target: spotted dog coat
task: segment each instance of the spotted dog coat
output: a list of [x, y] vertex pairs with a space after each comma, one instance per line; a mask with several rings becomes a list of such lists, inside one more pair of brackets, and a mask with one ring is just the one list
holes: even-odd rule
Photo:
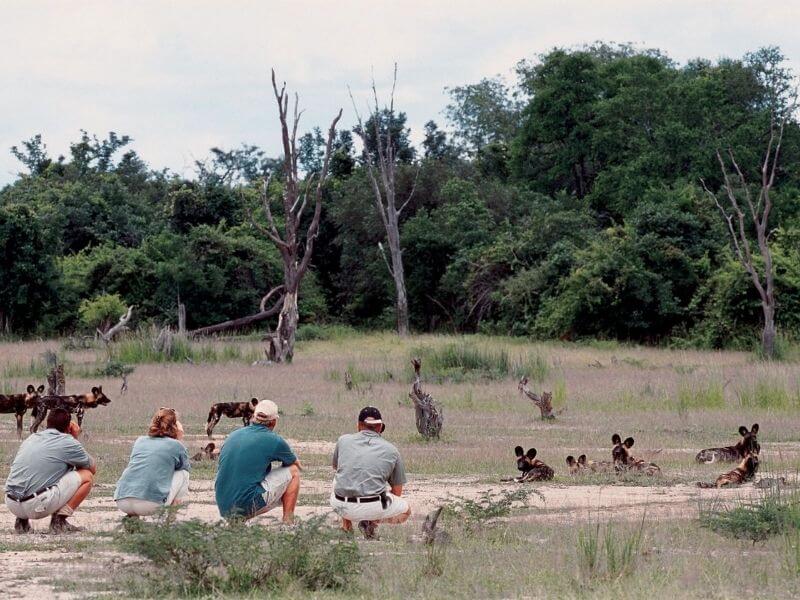
[[71, 413], [75, 413], [78, 425], [81, 426], [86, 409], [108, 404], [112, 401], [106, 396], [102, 390], [102, 386], [92, 387], [90, 392], [84, 394], [72, 395], [63, 395], [43, 396], [38, 399], [32, 411], [33, 420], [30, 429], [31, 433], [36, 432], [41, 424], [45, 419], [48, 411], [57, 408], [62, 408]]
[[661, 469], [656, 465], [634, 457], [628, 450], [634, 445], [634, 439], [630, 436], [623, 441], [618, 433], [612, 436], [612, 457], [614, 468], [618, 473], [629, 471], [639, 472], [651, 476], [661, 474]]
[[29, 408], [34, 408], [46, 386], [42, 385], [36, 388], [32, 385], [28, 385], [25, 393], [8, 395], [0, 394], [0, 413], [7, 414], [14, 413], [16, 418], [16, 430], [18, 436], [21, 440], [23, 428], [23, 418]]
[[215, 460], [219, 457], [220, 449], [217, 449], [214, 442], [210, 442], [198, 452], [192, 456], [192, 461], [211, 460]]
[[553, 469], [540, 460], [536, 459], [537, 450], [531, 447], [526, 454], [521, 446], [516, 446], [515, 450], [517, 469], [523, 473], [520, 477], [508, 478], [501, 480], [506, 482], [513, 481], [518, 483], [530, 481], [538, 481], [551, 480], [554, 475]]
[[760, 451], [760, 446], [757, 439], [757, 435], [759, 430], [759, 426], [756, 422], [749, 431], [746, 426], [739, 426], [739, 434], [743, 437], [736, 445], [732, 446], [704, 449], [699, 452], [694, 460], [699, 463], [730, 462], [741, 461], [748, 453], [758, 455]]
[[211, 406], [208, 416], [207, 422], [206, 433], [210, 439], [214, 428], [217, 425], [223, 415], [229, 418], [241, 418], [245, 426], [249, 425], [258, 402], [258, 398], [253, 398], [248, 402], [238, 402], [216, 403]]
[[613, 471], [613, 463], [606, 461], [588, 461], [586, 455], [582, 454], [576, 459], [571, 455], [566, 457], [566, 462], [570, 475], [577, 475], [584, 474], [588, 472], [597, 473], [609, 473]]
[[705, 488], [716, 487], [718, 488], [730, 485], [740, 485], [753, 479], [758, 469], [759, 465], [758, 454], [747, 453], [742, 459], [739, 465], [733, 470], [719, 476], [713, 484], [701, 482], [697, 483], [698, 487]]

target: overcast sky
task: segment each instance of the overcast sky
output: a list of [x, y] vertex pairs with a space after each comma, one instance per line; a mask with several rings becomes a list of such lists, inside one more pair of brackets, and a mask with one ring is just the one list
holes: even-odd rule
[[424, 123], [432, 118], [444, 126], [445, 88], [500, 74], [511, 79], [513, 64], [557, 46], [571, 46], [599, 40], [634, 43], [662, 49], [675, 59], [735, 57], [763, 45], [780, 45], [796, 70], [800, 56], [800, 1], [673, 0], [540, 0], [454, 1], [434, 0], [372, 1], [227, 1], [0, 0], [0, 185], [13, 180], [20, 167], [7, 148], [41, 132], [52, 156], [65, 153], [82, 128], [99, 135], [112, 131], [134, 137], [134, 147], [149, 165], [191, 177], [194, 158], [205, 158], [211, 146], [230, 148], [245, 142], [279, 155], [276, 109], [267, 77], [271, 66], [300, 95], [305, 110], [300, 130], [319, 125], [326, 127], [339, 107], [344, 107], [343, 126], [353, 126], [353, 109], [346, 90], [348, 83], [363, 107], [373, 67], [379, 87], [389, 83], [393, 62], [399, 62], [397, 105], [407, 113], [416, 142]]

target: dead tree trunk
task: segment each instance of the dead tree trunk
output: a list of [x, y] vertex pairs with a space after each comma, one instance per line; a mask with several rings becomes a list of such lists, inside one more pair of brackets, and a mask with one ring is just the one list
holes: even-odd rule
[[[265, 227], [252, 218], [253, 225], [275, 244], [281, 256], [284, 268], [283, 299], [276, 330], [270, 337], [270, 343], [267, 352], [270, 360], [277, 362], [290, 362], [293, 358], [296, 330], [299, 322], [298, 301], [299, 287], [310, 263], [315, 240], [318, 234], [322, 207], [323, 186], [327, 178], [336, 126], [342, 114], [341, 108], [329, 127], [325, 153], [320, 173], [311, 173], [302, 180], [298, 168], [299, 149], [296, 143], [296, 137], [300, 116], [298, 97], [295, 93], [293, 116], [289, 118], [289, 99], [284, 84], [279, 91], [273, 69], [272, 74], [272, 85], [278, 107], [284, 156], [282, 197], [283, 231], [279, 231], [276, 221], [273, 217], [270, 202], [269, 177], [264, 183], [262, 190], [262, 203], [267, 222]], [[309, 193], [313, 193], [314, 211], [304, 235], [301, 229], [301, 222], [308, 203]]]
[[552, 404], [552, 394], [549, 392], [543, 392], [541, 396], [531, 391], [528, 387], [528, 383], [529, 381], [527, 377], [522, 377], [518, 385], [518, 391], [532, 401], [534, 405], [538, 407], [540, 411], [542, 420], [550, 420], [555, 419], [555, 415]]
[[[775, 299], [774, 266], [769, 245], [769, 219], [773, 205], [771, 193], [775, 181], [785, 124], [796, 106], [794, 99], [781, 115], [773, 110], [770, 126], [770, 134], [763, 160], [759, 166], [761, 178], [759, 191], [755, 201], [750, 185], [736, 160], [733, 150], [729, 147], [726, 153], [730, 168], [719, 148], [716, 154], [723, 178], [723, 186], [728, 206], [723, 206], [716, 194], [709, 189], [701, 177], [701, 182], [705, 191], [713, 200], [726, 223], [735, 255], [748, 274], [760, 298], [763, 316], [762, 351], [766, 358], [774, 357], [776, 332], [775, 321]], [[747, 232], [751, 220], [756, 244], [763, 265], [758, 265], [754, 259], [752, 246], [753, 242]], [[746, 215], [741, 203], [742, 196], [745, 202]]]
[[416, 178], [410, 194], [398, 208], [396, 181], [396, 175], [398, 159], [392, 139], [392, 126], [394, 94], [396, 84], [397, 68], [395, 63], [393, 84], [388, 109], [383, 113], [388, 114], [388, 123], [384, 123], [384, 118], [380, 109], [374, 79], [372, 86], [374, 102], [374, 107], [370, 108], [370, 120], [374, 128], [375, 142], [371, 145], [368, 139], [369, 134], [355, 105], [355, 100], [351, 97], [359, 126], [355, 130], [364, 144], [364, 162], [373, 193], [376, 207], [382, 221], [386, 234], [390, 256], [388, 260], [380, 243], [379, 248], [393, 280], [396, 294], [396, 320], [397, 332], [401, 337], [409, 334], [409, 315], [399, 225], [400, 216], [412, 197], [416, 186]]
[[428, 394], [422, 390], [420, 373], [421, 361], [416, 358], [412, 360], [415, 373], [415, 377], [409, 397], [414, 405], [416, 416], [416, 426], [419, 433], [426, 439], [438, 439], [440, 435], [443, 425], [443, 414], [440, 405]]
[[178, 334], [181, 336], [185, 336], [186, 332], [186, 306], [180, 302], [180, 297], [178, 297], [177, 311], [178, 321]]

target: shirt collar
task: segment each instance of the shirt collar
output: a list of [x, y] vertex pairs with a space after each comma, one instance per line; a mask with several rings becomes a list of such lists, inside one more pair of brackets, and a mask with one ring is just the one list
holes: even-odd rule
[[377, 432], [367, 429], [363, 429], [365, 430], [360, 431], [360, 433], [368, 437], [381, 437], [381, 434]]

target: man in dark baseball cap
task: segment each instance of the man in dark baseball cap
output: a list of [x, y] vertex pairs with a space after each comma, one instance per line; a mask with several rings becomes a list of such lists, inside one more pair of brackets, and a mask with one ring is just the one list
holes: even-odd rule
[[381, 412], [376, 407], [366, 406], [358, 414], [357, 433], [343, 435], [338, 439], [331, 463], [336, 472], [330, 503], [333, 509], [342, 519], [342, 528], [346, 531], [352, 531], [352, 521], [358, 521], [359, 528], [367, 539], [377, 539], [376, 531], [378, 523], [395, 524], [406, 522], [412, 511], [405, 499], [401, 497], [406, 478], [403, 463], [397, 448], [381, 437], [385, 427]]

